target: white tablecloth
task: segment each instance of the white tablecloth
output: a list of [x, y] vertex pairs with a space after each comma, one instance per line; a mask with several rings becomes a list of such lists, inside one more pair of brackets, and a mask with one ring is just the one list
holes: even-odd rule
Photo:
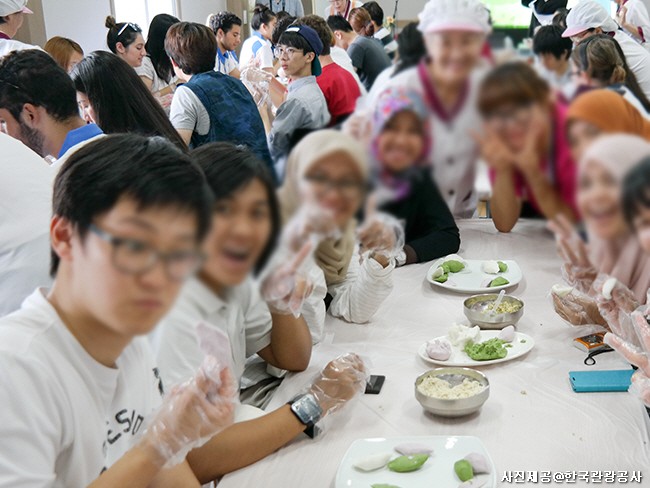
[[[327, 325], [331, 341], [316, 348], [308, 371], [286, 379], [269, 408], [273, 409], [290, 399], [326, 361], [341, 352], [356, 351], [372, 360], [372, 373], [386, 375], [386, 381], [381, 394], [364, 396], [350, 408], [345, 422], [332, 428], [322, 440], [313, 441], [303, 436], [260, 462], [225, 477], [219, 488], [263, 486], [267, 488], [332, 488], [339, 463], [352, 442], [360, 438], [414, 435], [472, 435], [480, 437], [494, 460], [499, 481], [505, 471], [645, 471], [646, 478], [640, 486], [650, 486], [650, 423], [642, 403], [627, 393], [573, 393], [568, 378], [570, 370], [629, 369], [628, 365], [613, 352], [597, 356], [597, 365], [588, 367], [583, 364], [585, 354], [572, 346], [572, 339], [585, 334], [586, 330], [568, 326], [554, 314], [548, 295], [551, 285], [560, 281], [559, 266], [552, 237], [539, 222], [520, 222], [510, 234], [498, 234], [490, 220], [460, 222], [462, 242], [460, 254], [467, 259], [515, 259], [522, 268], [524, 280], [511, 292], [525, 300], [525, 313], [517, 329], [534, 337], [537, 345], [528, 355], [510, 362], [482, 368], [491, 383], [490, 397], [480, 412], [466, 418], [446, 419], [426, 415], [414, 397], [414, 380], [421, 373], [431, 368], [416, 355], [417, 348], [428, 339], [445, 334], [452, 322], [464, 322], [462, 307], [463, 296], [435, 289], [424, 280], [429, 264], [411, 265], [395, 271], [395, 288], [369, 325], [353, 325], [329, 318]], [[586, 486], [580, 481], [569, 486]]]

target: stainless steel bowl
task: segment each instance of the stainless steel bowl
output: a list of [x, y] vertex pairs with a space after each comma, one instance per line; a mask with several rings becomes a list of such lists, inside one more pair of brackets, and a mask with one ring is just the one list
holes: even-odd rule
[[[468, 415], [479, 410], [489, 397], [489, 382], [486, 376], [482, 373], [476, 370], [469, 368], [461, 368], [443, 367], [431, 370], [419, 376], [415, 382], [415, 397], [425, 410], [433, 414], [445, 417], [458, 417]], [[418, 388], [419, 384], [428, 376], [436, 376], [447, 381], [453, 386], [460, 384], [466, 377], [477, 381], [486, 388], [477, 394], [471, 397], [459, 399], [442, 399], [425, 395]]]
[[501, 329], [509, 325], [515, 325], [523, 315], [524, 311], [524, 302], [518, 298], [510, 295], [504, 295], [502, 303], [511, 303], [520, 305], [519, 311], [513, 313], [497, 314], [492, 315], [490, 310], [486, 308], [497, 299], [498, 294], [483, 294], [470, 297], [464, 301], [464, 314], [470, 321], [472, 325], [477, 325], [483, 329]]

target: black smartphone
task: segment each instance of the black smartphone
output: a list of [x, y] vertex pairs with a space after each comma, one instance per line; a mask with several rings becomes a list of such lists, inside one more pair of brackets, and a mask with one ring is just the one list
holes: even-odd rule
[[366, 385], [365, 394], [379, 394], [383, 386], [385, 380], [385, 376], [381, 375], [371, 375]]

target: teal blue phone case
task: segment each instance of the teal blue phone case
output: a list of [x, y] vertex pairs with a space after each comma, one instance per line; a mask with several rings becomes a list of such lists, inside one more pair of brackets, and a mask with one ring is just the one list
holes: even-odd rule
[[572, 387], [575, 392], [625, 392], [629, 389], [634, 371], [632, 368], [628, 370], [585, 371], [573, 371], [569, 372], [569, 376]]

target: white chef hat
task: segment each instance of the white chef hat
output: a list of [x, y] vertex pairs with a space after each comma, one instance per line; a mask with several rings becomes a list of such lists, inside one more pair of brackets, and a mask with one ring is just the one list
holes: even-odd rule
[[487, 34], [491, 33], [491, 27], [489, 21], [489, 11], [485, 5], [479, 0], [429, 0], [426, 4], [424, 9], [419, 15], [419, 30], [424, 33], [428, 33], [455, 30], [475, 32]]

